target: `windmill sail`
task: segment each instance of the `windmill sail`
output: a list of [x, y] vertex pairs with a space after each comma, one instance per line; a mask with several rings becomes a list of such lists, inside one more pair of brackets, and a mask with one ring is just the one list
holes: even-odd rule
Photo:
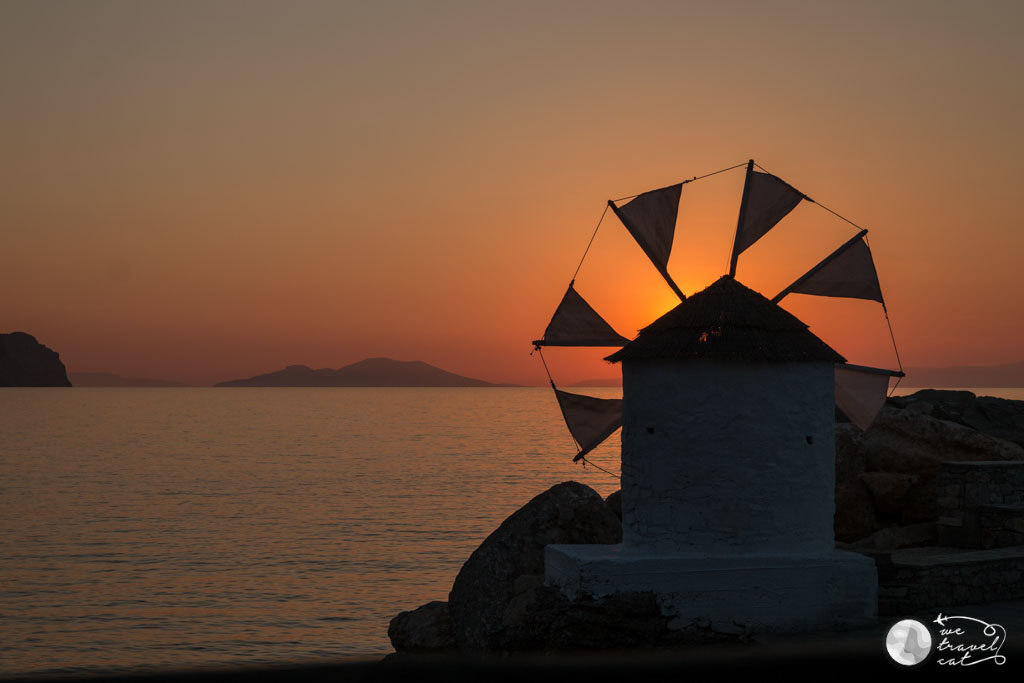
[[773, 298], [774, 304], [790, 293], [798, 293], [834, 297], [856, 298], [877, 301], [884, 304], [875, 267], [870, 250], [863, 238], [868, 230], [862, 230], [859, 234], [841, 246], [808, 272]]
[[611, 200], [607, 203], [680, 299], [686, 299], [684, 295], [668, 274], [667, 265], [673, 243], [675, 226], [681, 193], [682, 183], [640, 194], [620, 208]]
[[764, 235], [792, 210], [805, 196], [782, 180], [771, 174], [754, 171], [752, 160], [748, 165], [730, 268], [730, 274], [735, 276], [736, 262], [739, 255]]
[[628, 339], [618, 334], [576, 291], [571, 282], [546, 329], [543, 338], [533, 342], [535, 346], [621, 346], [628, 343]]
[[870, 426], [885, 403], [890, 377], [901, 377], [904, 373], [894, 371], [847, 364], [836, 364], [835, 369], [835, 401], [840, 410], [856, 425], [863, 431]]
[[622, 399], [604, 399], [567, 392], [555, 388], [554, 390], [565, 421], [573, 438], [581, 449], [572, 461], [577, 462], [618, 429], [622, 423]]

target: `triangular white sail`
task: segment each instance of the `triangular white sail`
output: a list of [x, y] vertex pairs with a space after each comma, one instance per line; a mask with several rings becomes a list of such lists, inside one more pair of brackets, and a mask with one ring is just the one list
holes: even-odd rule
[[804, 195], [774, 175], [750, 170], [748, 174], [744, 195], [744, 202], [741, 207], [741, 218], [738, 226], [733, 255], [733, 259], [757, 241], [781, 220], [803, 199]]
[[535, 346], [621, 346], [628, 343], [628, 339], [618, 334], [578, 293], [571, 282], [546, 329], [543, 339], [533, 341]]
[[596, 447], [622, 425], [622, 399], [604, 399], [562, 391], [556, 388], [554, 390], [565, 421], [573, 438], [581, 449], [574, 458], [575, 463]]
[[772, 301], [776, 303], [789, 293], [798, 293], [821, 296], [855, 298], [878, 301], [884, 303], [871, 253], [863, 238], [867, 231], [863, 230], [775, 297]]
[[871, 425], [885, 403], [890, 377], [903, 375], [899, 372], [846, 364], [836, 364], [835, 369], [835, 403], [849, 419], [863, 431]]
[[682, 183], [643, 193], [618, 208], [611, 200], [609, 205], [673, 290], [681, 299], [685, 297], [668, 274], [667, 265], [671, 251], [681, 192]]

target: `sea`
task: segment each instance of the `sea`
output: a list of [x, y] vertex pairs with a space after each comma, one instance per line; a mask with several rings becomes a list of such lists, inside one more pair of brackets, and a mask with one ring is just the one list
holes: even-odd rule
[[[386, 632], [392, 616], [432, 600], [446, 600], [453, 580], [469, 553], [511, 513], [550, 486], [569, 480], [581, 481], [605, 496], [618, 488], [617, 478], [597, 467], [572, 464], [575, 449], [550, 389], [542, 388], [0, 388], [0, 676], [117, 673], [325, 663], [380, 657], [392, 651]], [[590, 456], [598, 466], [617, 473], [619, 440], [616, 434]], [[1024, 399], [1024, 389], [981, 389], [974, 393]], [[588, 388], [583, 392], [604, 398], [621, 395], [620, 388]]]

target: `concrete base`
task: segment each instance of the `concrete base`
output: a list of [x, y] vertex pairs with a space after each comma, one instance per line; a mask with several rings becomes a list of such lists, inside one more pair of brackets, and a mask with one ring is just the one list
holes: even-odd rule
[[871, 622], [877, 613], [878, 593], [877, 571], [873, 560], [855, 553], [839, 551], [804, 557], [751, 556], [705, 556], [655, 553], [625, 549], [620, 545], [547, 545], [545, 552], [545, 584], [558, 588], [572, 601], [583, 595], [599, 597], [619, 592], [654, 592], [673, 629], [694, 625], [737, 628], [750, 632], [791, 632], [852, 627]]

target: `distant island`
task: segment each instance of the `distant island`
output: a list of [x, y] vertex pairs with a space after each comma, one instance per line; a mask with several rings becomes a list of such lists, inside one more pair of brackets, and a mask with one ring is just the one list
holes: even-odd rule
[[619, 377], [603, 379], [598, 378], [579, 381], [567, 386], [576, 387], [622, 387], [622, 380], [620, 375]]
[[75, 387], [182, 387], [190, 385], [157, 379], [129, 378], [106, 372], [74, 372], [69, 374], [69, 378]]
[[292, 365], [278, 371], [247, 378], [217, 383], [215, 387], [488, 387], [513, 386], [505, 384], [496, 384], [452, 373], [420, 361], [401, 361], [381, 357], [366, 359], [338, 369], [313, 369], [304, 365]]
[[68, 379], [65, 366], [61, 361], [58, 353], [40, 343], [30, 334], [23, 332], [0, 334], [0, 387], [70, 387], [71, 383]]

